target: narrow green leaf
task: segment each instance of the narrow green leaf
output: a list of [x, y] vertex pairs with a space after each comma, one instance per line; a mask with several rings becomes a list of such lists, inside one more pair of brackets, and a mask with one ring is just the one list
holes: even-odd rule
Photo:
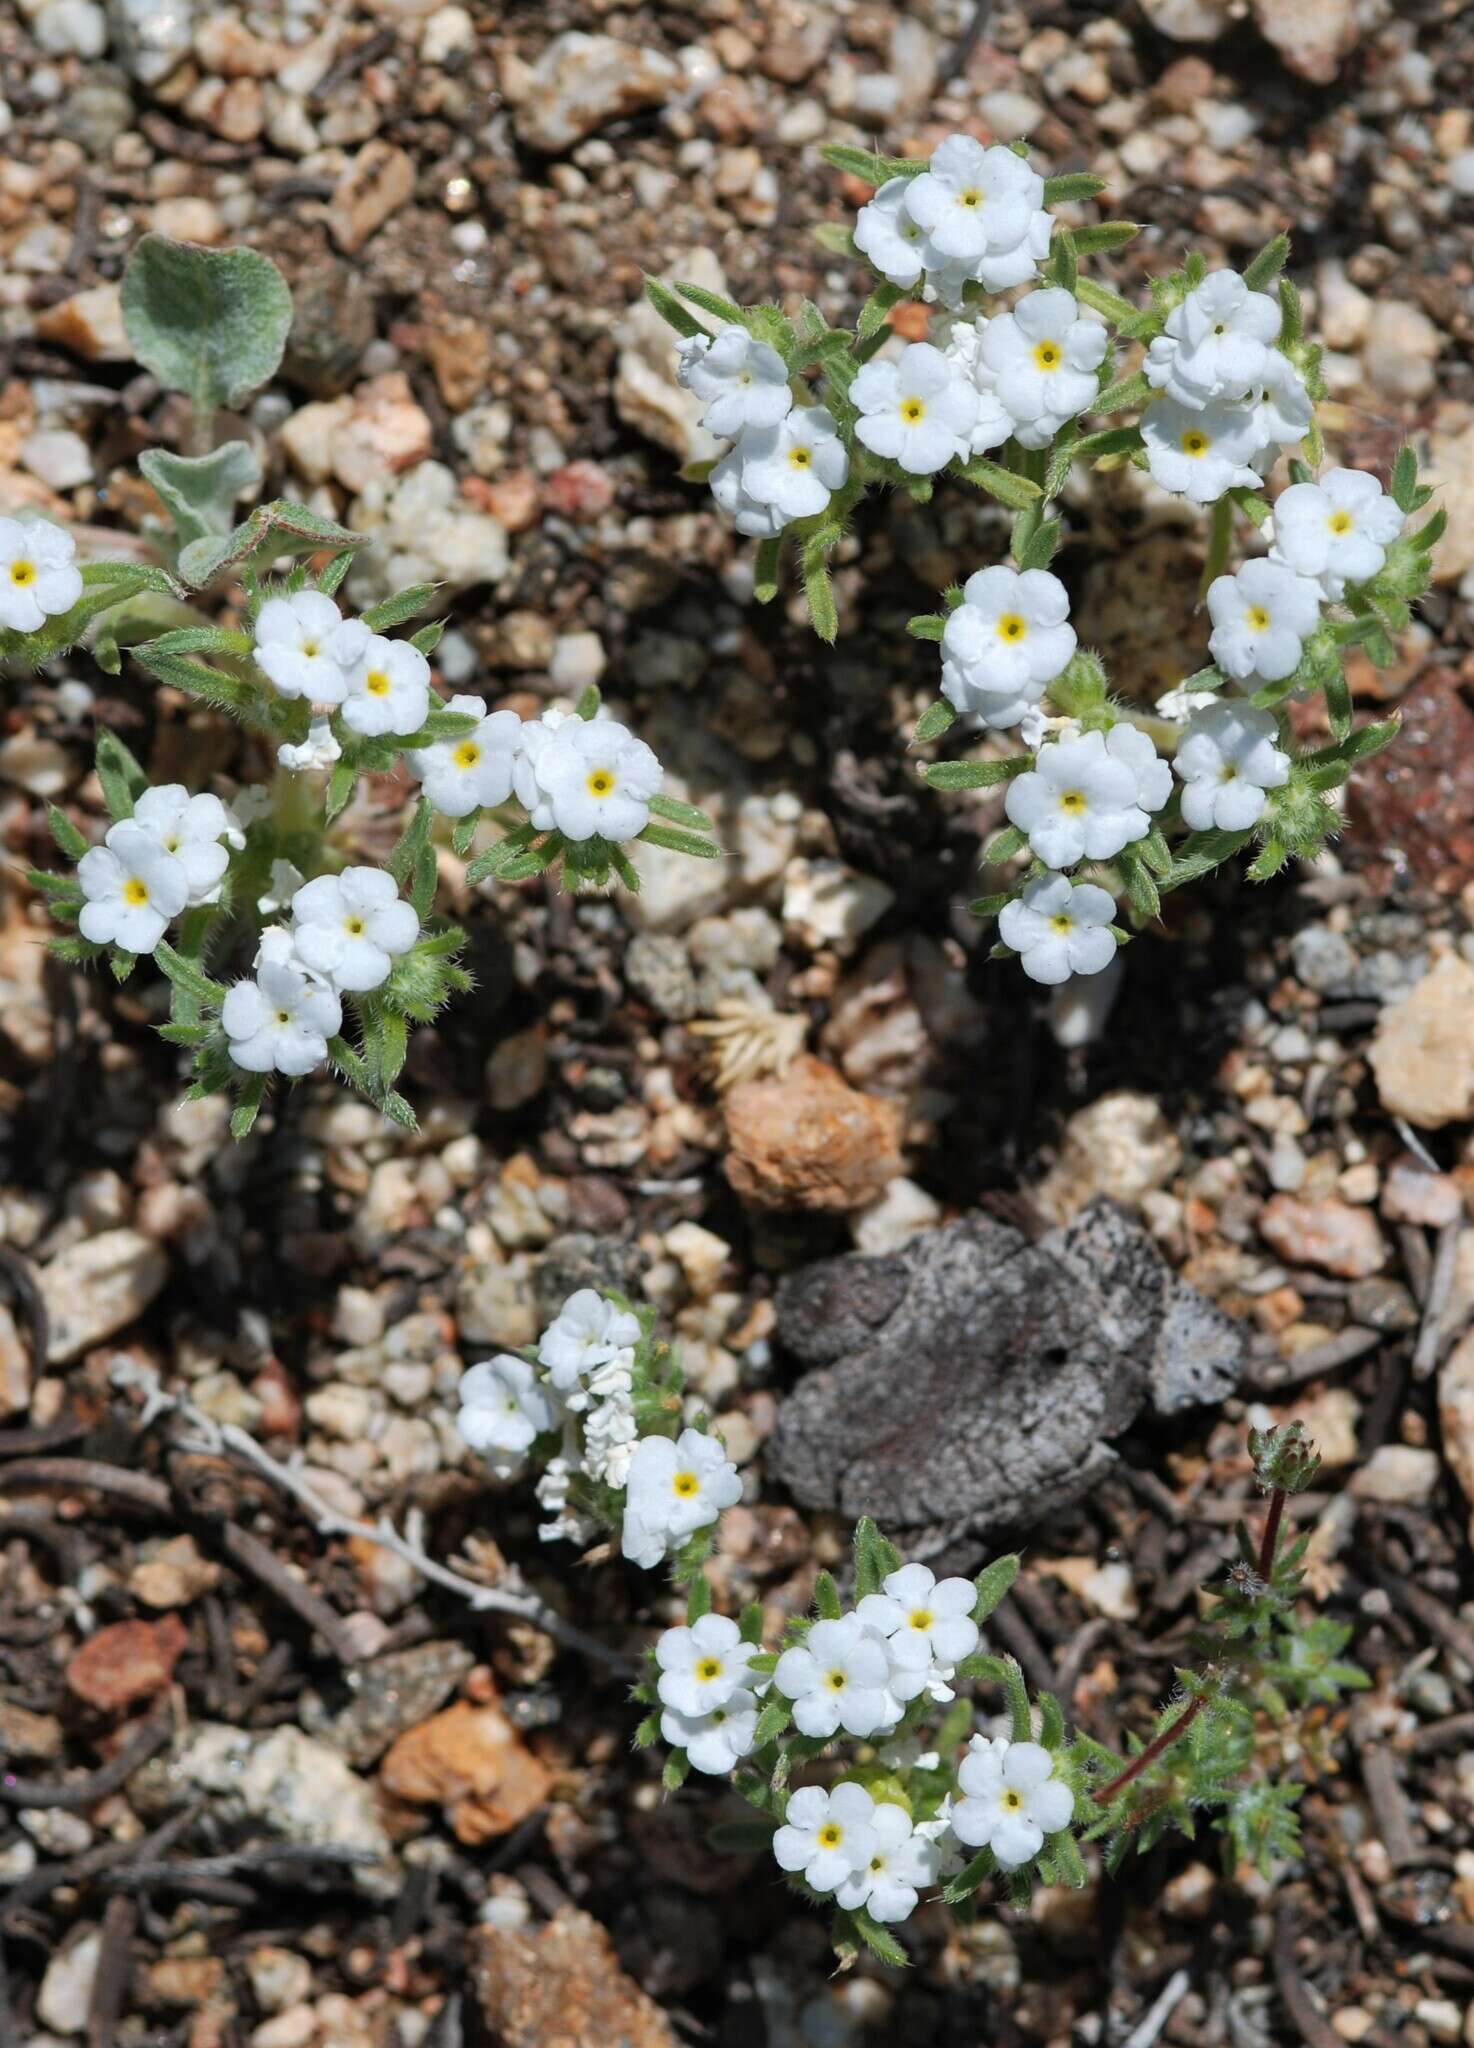
[[805, 546], [803, 556], [803, 576], [806, 600], [812, 628], [821, 640], [832, 645], [837, 638], [838, 626], [837, 610], [824, 548], [811, 539]]
[[1072, 229], [1072, 237], [1077, 254], [1082, 256], [1109, 252], [1126, 245], [1142, 231], [1139, 223], [1111, 220]]
[[48, 827], [59, 851], [66, 857], [74, 861], [79, 860], [88, 850], [88, 841], [66, 815], [56, 804], [52, 803], [47, 806]]
[[1012, 779], [1026, 771], [1031, 765], [1031, 757], [1025, 753], [1003, 760], [933, 762], [924, 765], [921, 771], [924, 779], [933, 787], [939, 789], [967, 789], [993, 786]]
[[98, 731], [95, 752], [95, 767], [109, 813], [114, 822], [131, 817], [136, 799], [148, 786], [147, 775], [132, 753], [114, 733], [104, 727]]
[[914, 616], [906, 623], [909, 636], [925, 641], [940, 642], [943, 637], [946, 621], [940, 614]]
[[1091, 279], [1080, 277], [1077, 282], [1076, 297], [1083, 304], [1098, 312], [1113, 325], [1122, 326], [1137, 319], [1137, 310], [1123, 297]]
[[943, 700], [939, 700], [927, 709], [918, 722], [913, 737], [913, 744], [923, 745], [938, 737], [950, 727], [957, 715], [951, 704]]
[[782, 546], [782, 536], [773, 536], [762, 541], [758, 547], [755, 566], [753, 595], [758, 604], [768, 604], [776, 598], [780, 585]]
[[230, 1117], [230, 1132], [234, 1139], [241, 1140], [249, 1133], [254, 1124], [262, 1104], [268, 1077], [261, 1073], [244, 1077], [237, 1102]]
[[1061, 174], [1044, 180], [1044, 203], [1046, 207], [1063, 203], [1084, 201], [1094, 197], [1105, 188], [1106, 180], [1094, 174], [1079, 172]]
[[1021, 1566], [1021, 1557], [1017, 1554], [1006, 1554], [996, 1559], [981, 1572], [974, 1581], [976, 1598], [971, 1617], [979, 1624], [985, 1622], [1007, 1594], [1017, 1577]]
[[912, 177], [928, 169], [928, 160], [893, 158], [861, 150], [847, 145], [831, 144], [821, 147], [819, 154], [825, 163], [877, 187], [897, 177]]
[[856, 338], [863, 342], [884, 329], [889, 310], [905, 298], [906, 294], [901, 288], [889, 283], [882, 283], [874, 289], [862, 308], [856, 327]]
[[715, 829], [711, 819], [699, 809], [674, 798], [658, 794], [649, 800], [649, 809], [652, 814], [672, 823], [697, 832], [709, 834]]
[[722, 848], [711, 841], [671, 827], [648, 824], [637, 836], [639, 840], [697, 858], [716, 859], [724, 857]]
[[674, 290], [681, 299], [728, 325], [747, 325], [747, 315], [743, 308], [723, 296], [693, 284], [677, 280], [674, 284]]
[[821, 1618], [827, 1620], [837, 1620], [841, 1617], [843, 1610], [837, 1587], [832, 1575], [826, 1570], [821, 1570], [816, 1577], [814, 1592], [814, 1602]]
[[704, 1573], [698, 1573], [691, 1580], [688, 1595], [686, 1621], [688, 1627], [692, 1626], [712, 1609], [712, 1600], [710, 1582]]
[[1041, 497], [1041, 490], [1038, 484], [1005, 468], [983, 456], [975, 456], [958, 471], [965, 480], [986, 491], [997, 500], [1015, 510], [1025, 510]]
[[660, 281], [648, 275], [644, 278], [644, 290], [646, 298], [660, 316], [675, 332], [684, 337], [709, 335], [709, 330], [692, 316], [670, 288]]
[[370, 608], [362, 614], [362, 624], [375, 634], [384, 634], [416, 615], [433, 599], [437, 586], [433, 584], [421, 584], [406, 589]]
[[1103, 414], [1145, 407], [1156, 394], [1143, 372], [1135, 371], [1108, 385], [1090, 405], [1090, 412]]
[[1290, 240], [1286, 234], [1280, 233], [1273, 237], [1250, 262], [1243, 272], [1244, 282], [1251, 291], [1264, 292], [1270, 287], [1283, 269], [1290, 253]]

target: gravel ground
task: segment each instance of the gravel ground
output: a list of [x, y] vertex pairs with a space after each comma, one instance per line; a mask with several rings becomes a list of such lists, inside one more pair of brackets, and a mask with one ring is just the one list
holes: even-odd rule
[[[234, 1147], [218, 1104], [185, 1105], [155, 983], [82, 978], [44, 955], [44, 913], [18, 875], [49, 856], [47, 801], [98, 832], [92, 726], [114, 726], [160, 779], [229, 790], [260, 771], [249, 741], [142, 677], [71, 662], [0, 685], [0, 1902], [10, 2042], [205, 2048], [570, 2048], [1078, 2042], [1082, 2048], [1474, 2043], [1474, 1338], [1474, 133], [1474, 11], [1451, 0], [1145, 0], [1128, 8], [735, 0], [635, 5], [12, 0], [0, 18], [0, 512], [28, 505], [74, 526], [83, 553], [147, 552], [154, 509], [135, 456], [179, 441], [181, 412], [127, 356], [116, 281], [143, 231], [262, 248], [287, 271], [299, 313], [282, 375], [227, 432], [259, 448], [269, 485], [372, 534], [348, 587], [360, 603], [422, 577], [444, 586], [443, 682], [528, 713], [595, 680], [716, 819], [729, 858], [701, 869], [644, 847], [639, 898], [567, 900], [536, 884], [471, 891], [447, 846], [441, 896], [469, 927], [478, 993], [412, 1043], [413, 1138], [328, 1085], [305, 1084]], [[639, 288], [642, 269], [853, 317], [861, 282], [809, 233], [862, 196], [817, 161], [825, 139], [915, 154], [959, 126], [1107, 178], [1111, 213], [1151, 224], [1105, 273], [1130, 293], [1192, 243], [1233, 264], [1282, 228], [1327, 358], [1332, 452], [1381, 471], [1411, 436], [1450, 513], [1433, 591], [1391, 674], [1352, 669], [1361, 710], [1403, 709], [1404, 737], [1353, 782], [1334, 858], [1255, 890], [1228, 876], [1171, 898], [1165, 927], [1131, 947], [1108, 1028], [1089, 1046], [982, 943], [965, 910], [998, 797], [929, 792], [906, 749], [935, 661], [903, 620], [1007, 544], [998, 512], [958, 493], [874, 504], [839, 556], [840, 640], [822, 650], [793, 605], [751, 606], [752, 562], [677, 468], [709, 451]], [[916, 1968], [832, 1976], [825, 1929], [753, 1863], [707, 1850], [717, 1791], [662, 1800], [654, 1764], [631, 1753], [622, 1663], [668, 1615], [641, 1574], [539, 1545], [527, 1490], [490, 1487], [453, 1432], [454, 1384], [470, 1360], [534, 1339], [565, 1293], [592, 1277], [658, 1302], [747, 1482], [710, 1571], [721, 1605], [760, 1598], [775, 1629], [842, 1553], [848, 1516], [845, 1372], [926, 1397], [871, 1461], [866, 1504], [932, 1550], [969, 1562], [1015, 1540], [1028, 1561], [994, 1637], [1102, 1740], [1146, 1724], [1250, 1500], [1249, 1421], [1302, 1414], [1326, 1458], [1308, 1515], [1314, 1587], [1375, 1682], [1352, 1706], [1263, 1736], [1305, 1790], [1303, 1857], [1270, 1878], [1222, 1869], [1216, 1839], [1152, 1852], [1112, 1880], [956, 1925], [930, 1907], [908, 1929]], [[1143, 702], [1202, 664], [1198, 536], [1131, 471], [1073, 490], [1061, 563], [1082, 635]], [[1157, 1323], [1119, 1356], [1070, 1338], [1072, 1436], [1017, 1418], [1004, 1382], [1058, 1369], [1044, 1315], [998, 1340], [989, 1265], [1027, 1257], [1054, 1289], [1103, 1213], [1199, 1320], [1177, 1349]], [[835, 1362], [812, 1302], [847, 1301], [857, 1251], [948, 1282]], [[408, 791], [385, 776], [340, 821], [343, 843], [382, 856]], [[960, 1486], [931, 1485], [927, 1427], [987, 1444]], [[381, 1515], [451, 1576], [435, 1583], [370, 1538]], [[532, 1594], [562, 1622], [554, 1635], [514, 1611]]]

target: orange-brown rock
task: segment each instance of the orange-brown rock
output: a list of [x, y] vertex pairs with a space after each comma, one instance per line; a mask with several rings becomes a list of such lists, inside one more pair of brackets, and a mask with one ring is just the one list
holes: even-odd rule
[[676, 2038], [660, 2008], [622, 1971], [608, 1934], [597, 1921], [575, 1908], [564, 1908], [536, 1932], [487, 1926], [478, 1928], [470, 1936], [469, 1957], [474, 1987], [490, 2037], [504, 2048], [676, 2048]]
[[128, 1620], [108, 1626], [87, 1639], [72, 1656], [66, 1668], [66, 1685], [76, 1697], [102, 1712], [113, 1712], [158, 1693], [170, 1683], [175, 1663], [188, 1641], [188, 1633], [177, 1614], [170, 1612], [159, 1621]]
[[780, 1077], [743, 1082], [729, 1093], [725, 1104], [729, 1152], [726, 1162], [727, 1177], [738, 1195], [762, 1208], [847, 1212], [874, 1199], [903, 1169], [900, 1147], [904, 1116], [899, 1105], [852, 1089], [834, 1067], [812, 1056], [801, 1056]]
[[546, 1801], [552, 1776], [497, 1706], [459, 1701], [399, 1736], [387, 1753], [380, 1770], [380, 1783], [393, 1797], [411, 1803], [444, 1805], [451, 1829], [460, 1841], [472, 1845], [509, 1831]]

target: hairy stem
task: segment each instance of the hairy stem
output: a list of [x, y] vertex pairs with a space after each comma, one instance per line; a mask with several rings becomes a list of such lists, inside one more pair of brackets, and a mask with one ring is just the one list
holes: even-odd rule
[[1286, 1497], [1285, 1489], [1276, 1487], [1271, 1494], [1267, 1519], [1262, 1537], [1258, 1565], [1258, 1576], [1268, 1584], [1272, 1577]]
[[1137, 1778], [1185, 1733], [1206, 1703], [1203, 1695], [1195, 1695], [1180, 1713], [1144, 1750], [1103, 1786], [1096, 1788], [1091, 1796], [1095, 1804], [1106, 1805], [1122, 1789]]

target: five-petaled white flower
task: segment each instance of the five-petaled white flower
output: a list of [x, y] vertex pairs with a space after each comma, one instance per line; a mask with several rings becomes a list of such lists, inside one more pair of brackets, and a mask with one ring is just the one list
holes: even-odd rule
[[188, 877], [190, 906], [214, 902], [229, 861], [229, 852], [222, 840], [240, 841], [241, 834], [221, 800], [209, 792], [191, 796], [183, 785], [171, 784], [150, 788], [139, 795], [134, 804], [133, 822], [182, 863]]
[[733, 439], [747, 429], [773, 427], [789, 412], [793, 402], [786, 365], [775, 347], [755, 339], [745, 327], [733, 323], [723, 327], [705, 348], [699, 336], [681, 344], [677, 381], [707, 403], [701, 424], [712, 435]]
[[541, 1338], [538, 1348], [539, 1359], [556, 1389], [563, 1393], [573, 1388], [584, 1375], [613, 1360], [621, 1350], [639, 1343], [641, 1334], [638, 1316], [619, 1307], [590, 1288], [583, 1288], [570, 1295]]
[[887, 281], [904, 290], [914, 286], [926, 270], [937, 267], [943, 260], [931, 245], [924, 230], [905, 204], [910, 179], [902, 177], [887, 181], [859, 211], [853, 232], [855, 246]]
[[1074, 974], [1089, 975], [1103, 971], [1116, 952], [1117, 941], [1110, 928], [1116, 905], [1107, 891], [1090, 883], [1074, 883], [1063, 874], [1049, 873], [1028, 882], [1019, 896], [1004, 906], [999, 917], [1000, 937], [1019, 954], [1025, 974], [1048, 987], [1063, 984]]
[[505, 1353], [471, 1366], [459, 1381], [457, 1428], [470, 1448], [486, 1457], [496, 1475], [509, 1478], [517, 1473], [536, 1438], [554, 1426], [553, 1404], [531, 1365], [515, 1355]]
[[44, 519], [26, 522], [0, 516], [0, 628], [27, 634], [41, 629], [47, 617], [65, 613], [80, 600], [84, 588], [81, 575], [75, 564], [75, 544], [70, 532]]
[[742, 458], [741, 489], [750, 499], [781, 514], [785, 522], [821, 513], [848, 476], [848, 457], [831, 414], [821, 406], [796, 406], [773, 427], [751, 429], [743, 435], [736, 451]]
[[1021, 446], [1038, 449], [1048, 446], [1067, 422], [1089, 407], [1098, 394], [1097, 371], [1109, 347], [1106, 330], [1099, 321], [1082, 318], [1074, 295], [1060, 287], [1029, 293], [1009, 312], [985, 322], [979, 345], [980, 369], [989, 376]]
[[816, 1621], [802, 1644], [786, 1650], [779, 1659], [773, 1676], [776, 1689], [794, 1703], [794, 1722], [803, 1734], [825, 1738], [840, 1730], [864, 1738], [894, 1725], [900, 1714], [898, 1700], [887, 1691], [890, 1667], [884, 1640], [869, 1629], [858, 1615], [850, 1614], [838, 1619]]
[[710, 489], [717, 506], [733, 523], [738, 532], [750, 538], [768, 539], [776, 537], [789, 522], [789, 515], [774, 505], [760, 501], [747, 490], [744, 481], [748, 455], [745, 443], [740, 442], [717, 461], [709, 476]]
[[1380, 572], [1385, 562], [1387, 546], [1399, 536], [1404, 513], [1369, 472], [1336, 467], [1316, 481], [1290, 485], [1274, 502], [1274, 556], [1300, 575], [1317, 579], [1327, 600], [1340, 601], [1348, 583], [1362, 583]]
[[700, 1716], [725, 1703], [738, 1688], [748, 1684], [748, 1664], [757, 1647], [744, 1641], [737, 1624], [726, 1616], [708, 1612], [690, 1626], [672, 1627], [662, 1634], [656, 1646], [656, 1659], [661, 1674], [656, 1687], [661, 1703], [687, 1716]]
[[227, 994], [220, 1014], [231, 1060], [238, 1066], [252, 1073], [278, 1072], [295, 1078], [311, 1072], [328, 1058], [328, 1041], [341, 1031], [342, 1017], [338, 997], [288, 959], [266, 960], [259, 964], [255, 978], [235, 983]]
[[854, 429], [859, 440], [878, 455], [895, 461], [911, 474], [931, 474], [945, 467], [952, 459], [967, 460], [978, 411], [978, 396], [969, 378], [936, 347], [922, 341], [904, 347], [895, 361], [873, 361], [863, 366], [853, 382], [850, 395], [860, 414]]
[[411, 950], [420, 934], [419, 919], [412, 906], [399, 897], [396, 881], [387, 871], [362, 865], [306, 882], [292, 897], [293, 939], [303, 965], [337, 991], [364, 993], [380, 987], [391, 974], [394, 958]]
[[877, 1850], [874, 1799], [861, 1785], [845, 1782], [829, 1790], [816, 1786], [803, 1787], [788, 1798], [784, 1822], [773, 1836], [773, 1852], [780, 1867], [787, 1872], [801, 1872], [813, 1890], [827, 1894], [863, 1869]]
[[1168, 314], [1163, 334], [1152, 342], [1144, 369], [1149, 382], [1186, 407], [1200, 408], [1216, 402], [1243, 400], [1261, 384], [1282, 321], [1276, 298], [1250, 290], [1242, 277], [1228, 269], [1211, 273]]
[[973, 1849], [990, 1848], [1000, 1868], [1010, 1870], [1024, 1866], [1041, 1851], [1046, 1837], [1068, 1827], [1075, 1805], [1070, 1788], [1055, 1775], [1055, 1761], [1048, 1750], [1033, 1741], [1011, 1742], [1004, 1738], [975, 1737], [959, 1769], [958, 1782], [964, 1797], [952, 1807], [951, 1824], [958, 1839]]
[[1285, 355], [1272, 349], [1253, 415], [1262, 450], [1252, 465], [1263, 472], [1272, 465], [1277, 447], [1299, 443], [1308, 432], [1314, 416], [1314, 407], [1302, 376]]
[[871, 1824], [875, 1843], [865, 1863], [841, 1880], [835, 1891], [836, 1903], [847, 1912], [863, 1907], [874, 1921], [894, 1925], [907, 1920], [917, 1905], [919, 1890], [936, 1882], [942, 1858], [934, 1842], [914, 1830], [909, 1812], [893, 1800], [884, 1799], [875, 1805]]
[[689, 1536], [714, 1522], [723, 1510], [741, 1498], [742, 1482], [719, 1439], [688, 1428], [674, 1441], [664, 1437], [643, 1437], [636, 1446], [628, 1472], [622, 1531], [622, 1555], [650, 1569]]
[[406, 754], [406, 764], [423, 782], [425, 794], [435, 809], [451, 817], [463, 817], [479, 807], [504, 803], [512, 792], [513, 772], [523, 723], [511, 709], [487, 713], [483, 700], [467, 693], [453, 696], [445, 707], [450, 712], [477, 718], [477, 726], [460, 736]]
[[949, 1670], [978, 1647], [979, 1630], [971, 1615], [977, 1598], [975, 1585], [964, 1577], [949, 1577], [939, 1582], [928, 1566], [912, 1562], [885, 1577], [882, 1592], [863, 1596], [855, 1611], [861, 1622], [885, 1640], [896, 1672], [917, 1671], [923, 1675], [923, 1685], [931, 1676], [933, 1664]]
[[1075, 650], [1076, 635], [1068, 620], [1068, 596], [1061, 581], [1045, 570], [1019, 571], [1004, 563], [973, 573], [964, 587], [964, 601], [948, 617], [943, 636], [943, 693], [957, 710], [980, 713], [988, 725], [1000, 728], [1014, 725], [1067, 665]]
[[113, 945], [135, 954], [152, 954], [169, 923], [186, 908], [190, 895], [189, 872], [182, 860], [162, 847], [152, 832], [128, 819], [112, 825], [102, 846], [91, 848], [78, 862], [77, 875], [85, 900], [78, 916], [80, 934], [91, 943]]
[[1214, 503], [1234, 486], [1256, 487], [1262, 480], [1257, 460], [1266, 443], [1258, 408], [1217, 402], [1195, 410], [1172, 398], [1163, 398], [1147, 406], [1140, 423], [1150, 474], [1163, 489], [1198, 504]]
[[334, 706], [342, 703], [347, 687], [347, 678], [334, 650], [335, 639], [343, 623], [339, 608], [329, 597], [312, 589], [268, 599], [262, 606], [254, 625], [255, 660], [281, 696]]
[[904, 205], [943, 260], [966, 265], [968, 274], [992, 291], [1028, 281], [1036, 272], [1043, 222], [1043, 249], [1047, 251], [1050, 222], [1043, 208], [1043, 179], [1020, 157], [1003, 145], [984, 146], [969, 135], [953, 134], [934, 150], [927, 171], [908, 181]]
[[[1034, 768], [1007, 784], [1005, 807], [1009, 820], [1027, 835], [1032, 853], [1052, 869], [1066, 868], [1084, 859], [1108, 859], [1150, 831], [1148, 808], [1143, 806], [1143, 771], [1157, 810], [1170, 794], [1172, 777], [1145, 734], [1123, 723], [1106, 735], [1094, 730], [1048, 743], [1039, 749]], [[1143, 745], [1152, 765], [1141, 757]]]
[[1176, 751], [1173, 767], [1184, 784], [1181, 801], [1182, 818], [1194, 830], [1246, 831], [1260, 820], [1267, 802], [1266, 791], [1284, 786], [1290, 774], [1290, 757], [1277, 746], [1278, 728], [1271, 712], [1243, 702], [1217, 702], [1196, 712]]
[[649, 800], [660, 793], [664, 770], [652, 749], [615, 720], [573, 718], [559, 725], [533, 762], [536, 781], [545, 797], [554, 827], [568, 840], [580, 842], [597, 835], [615, 842], [637, 837], [649, 821]]
[[338, 631], [333, 648], [345, 674], [346, 694], [343, 703], [343, 720], [352, 730], [365, 736], [408, 735], [421, 730], [430, 710], [430, 665], [425, 655], [407, 641], [395, 641], [369, 632], [360, 621], [349, 621]]
[[704, 1774], [728, 1777], [741, 1759], [750, 1754], [755, 1744], [759, 1707], [755, 1694], [741, 1686], [703, 1714], [691, 1715], [670, 1707], [662, 1707], [660, 1722], [661, 1737], [670, 1747], [684, 1750], [692, 1768]]
[[1243, 564], [1236, 573], [1218, 577], [1209, 588], [1206, 602], [1215, 627], [1209, 637], [1209, 649], [1220, 670], [1237, 680], [1279, 681], [1292, 674], [1301, 660], [1303, 640], [1314, 630], [1319, 620], [1321, 593], [1318, 583], [1278, 562], [1257, 557]]

